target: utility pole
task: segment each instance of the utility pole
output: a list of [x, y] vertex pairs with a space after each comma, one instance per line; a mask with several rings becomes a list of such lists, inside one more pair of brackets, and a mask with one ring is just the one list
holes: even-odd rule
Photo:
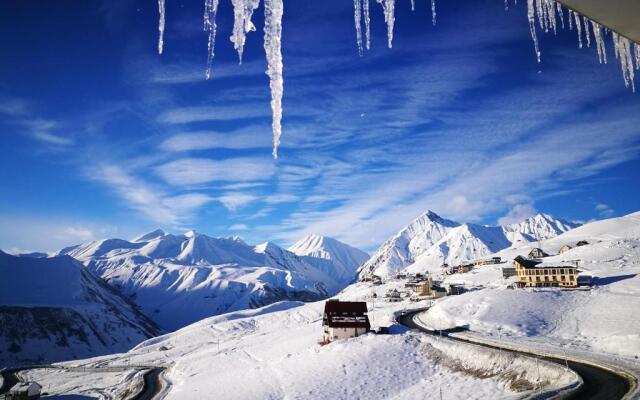
[[538, 375], [537, 377], [538, 391], [542, 392], [542, 387], [540, 379], [539, 358], [538, 360], [538, 358], [536, 355], [536, 359], [537, 375]]

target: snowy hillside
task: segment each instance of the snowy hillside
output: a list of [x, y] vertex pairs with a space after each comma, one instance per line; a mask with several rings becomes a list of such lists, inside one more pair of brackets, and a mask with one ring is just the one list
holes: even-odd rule
[[361, 268], [360, 277], [375, 275], [386, 277], [392, 276], [397, 272], [406, 268], [411, 272], [438, 271], [443, 264], [457, 265], [466, 261], [482, 258], [507, 248], [554, 237], [579, 225], [566, 222], [545, 214], [538, 214], [518, 224], [494, 227], [471, 224], [460, 224], [440, 217], [432, 211], [428, 211], [382, 245], [379, 249]]
[[288, 248], [289, 251], [301, 257], [307, 262], [328, 273], [332, 273], [335, 278], [344, 283], [350, 283], [355, 279], [358, 268], [369, 258], [368, 254], [360, 250], [334, 239], [320, 235], [309, 235]]
[[[124, 358], [134, 364], [168, 365], [167, 379], [170, 383], [166, 399], [200, 399], [204, 398], [251, 399], [424, 399], [426, 393], [437, 393], [441, 387], [445, 399], [518, 399], [531, 392], [538, 378], [550, 385], [565, 385], [575, 380], [575, 375], [563, 368], [497, 351], [442, 341], [395, 325], [393, 335], [366, 335], [321, 346], [318, 342], [322, 334], [322, 313], [324, 302], [305, 304], [294, 302], [282, 302], [254, 310], [245, 310], [209, 318], [172, 333], [146, 341], [128, 353], [81, 361], [82, 365], [106, 367], [123, 364]], [[97, 389], [119, 383], [115, 378], [100, 385], [96, 382], [86, 383], [86, 378], [79, 374], [68, 373], [62, 376], [55, 371], [33, 370], [27, 377], [54, 389], [54, 393], [68, 396], [75, 394], [93, 397], [101, 391]], [[392, 314], [403, 307], [386, 302], [370, 313], [374, 326], [390, 323]], [[361, 284], [350, 286], [349, 295], [340, 294], [342, 299], [354, 299], [371, 294], [371, 287]]]
[[16, 257], [0, 252], [0, 366], [73, 359], [128, 350], [142, 340], [157, 335], [159, 330], [154, 323], [140, 313], [134, 305], [72, 258], [67, 256], [48, 258]]
[[[584, 225], [551, 239], [539, 242], [543, 250], [552, 255], [545, 262], [560, 264], [577, 261], [582, 273], [592, 275], [594, 285], [590, 291], [570, 290], [505, 290], [500, 270], [503, 265], [480, 267], [470, 273], [447, 277], [446, 281], [484, 286], [489, 288], [443, 299], [425, 315], [425, 320], [434, 325], [442, 324], [448, 326], [468, 325], [472, 331], [486, 335], [521, 342], [525, 339], [532, 343], [549, 343], [633, 359], [640, 354], [640, 319], [637, 314], [640, 309], [640, 213], [633, 213], [624, 217], [598, 221]], [[504, 250], [496, 254], [510, 261], [518, 255], [525, 255], [538, 243]], [[564, 245], [572, 247], [569, 251], [557, 254]], [[587, 241], [586, 245], [576, 246], [579, 241]]]
[[214, 238], [191, 231], [183, 235], [171, 235], [158, 230], [129, 241], [118, 239], [107, 239], [71, 248], [67, 253], [80, 261], [101, 277], [127, 294], [141, 307], [144, 312], [164, 329], [173, 330], [210, 316], [232, 311], [263, 306], [280, 300], [295, 300], [308, 301], [319, 300], [335, 293], [343, 287], [341, 269], [321, 268], [309, 261], [309, 257], [300, 257], [271, 243], [252, 246], [237, 238]]

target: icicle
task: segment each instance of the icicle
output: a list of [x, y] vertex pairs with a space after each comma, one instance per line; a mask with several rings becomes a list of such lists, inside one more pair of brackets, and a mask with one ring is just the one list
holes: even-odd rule
[[234, 43], [234, 47], [237, 51], [239, 56], [239, 62], [242, 63], [243, 51], [246, 39], [246, 35], [248, 32], [255, 31], [255, 27], [251, 21], [254, 10], [259, 6], [259, 0], [232, 0], [234, 12], [234, 20], [233, 33], [230, 39]]
[[366, 49], [370, 51], [370, 25], [369, 4], [369, 0], [363, 0], [363, 7], [364, 17], [365, 27]]
[[280, 144], [282, 111], [283, 83], [283, 65], [281, 47], [283, 4], [283, 0], [264, 0], [265, 15], [264, 28], [264, 47], [268, 66], [267, 73], [270, 79], [272, 118], [273, 144], [273, 158], [278, 159], [278, 149]]
[[354, 0], [354, 18], [356, 33], [356, 37], [359, 56], [363, 56], [363, 45], [362, 41], [361, 22], [362, 13], [361, 6], [361, 0]]
[[161, 55], [163, 52], [163, 43], [164, 45], [163, 39], [165, 27], [165, 0], [158, 0], [159, 16], [159, 23], [158, 27], [159, 31], [158, 52]]
[[387, 26], [388, 47], [392, 48], [394, 25], [395, 19], [394, 15], [395, 7], [395, 0], [376, 0], [383, 8], [385, 18], [385, 22]]
[[613, 39], [616, 51], [615, 50], [616, 56], [620, 61], [624, 81], [626, 88], [630, 86], [635, 93], [635, 86], [634, 77], [635, 73], [634, 68], [631, 47], [631, 41], [613, 31]]
[[211, 76], [212, 64], [215, 53], [215, 47], [216, 31], [217, 27], [216, 22], [216, 17], [219, 0], [205, 0], [204, 26], [204, 30], [208, 32], [208, 53], [207, 64], [205, 74], [205, 79], [209, 80]]
[[411, 0], [411, 11], [415, 11], [415, 0]]
[[573, 30], [573, 17], [574, 19], [573, 11], [571, 10], [569, 10], [568, 20], [569, 24], [569, 29], [572, 30]]
[[432, 21], [433, 26], [436, 26], [436, 0], [431, 0]]
[[557, 12], [561, 22], [561, 27], [564, 31], [565, 28], [564, 19], [564, 14], [562, 6], [560, 3], [556, 3], [556, 6]]
[[606, 48], [601, 25], [591, 20], [592, 29], [594, 33], [596, 47], [598, 55], [599, 61], [602, 65], [603, 61], [606, 65], [607, 61]]
[[639, 70], [640, 70], [640, 44], [636, 43], [634, 43], [635, 50], [636, 64], [636, 69]]
[[528, 0], [528, 16], [530, 28], [530, 31], [533, 42], [537, 60], [539, 64], [541, 61], [541, 54], [539, 50], [539, 46], [537, 37], [536, 33], [535, 18], [535, 13], [534, 0]]
[[577, 32], [579, 40], [579, 48], [581, 48], [583, 47], [582, 38], [582, 33], [581, 22], [579, 14], [578, 14], [574, 12], [576, 27]]
[[591, 41], [590, 38], [590, 32], [589, 25], [590, 27], [589, 20], [588, 18], [583, 16], [583, 22], [585, 30], [585, 35], [587, 43], [587, 47], [590, 48]]
[[509, 8], [508, 0], [504, 0], [504, 6], [506, 12], [507, 10], [508, 12]]

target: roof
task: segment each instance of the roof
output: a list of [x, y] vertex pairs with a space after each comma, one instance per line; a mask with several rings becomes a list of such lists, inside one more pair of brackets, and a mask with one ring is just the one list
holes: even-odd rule
[[640, 24], [637, 23], [640, 18], [640, 2], [637, 0], [559, 0], [559, 2], [587, 17], [629, 38], [637, 43], [640, 43]]
[[366, 314], [368, 310], [366, 302], [344, 302], [337, 300], [330, 300], [325, 303], [325, 307], [324, 312], [328, 314], [329, 313], [347, 313]]
[[326, 325], [330, 327], [347, 328], [363, 328], [370, 329], [370, 323], [367, 314], [367, 306], [366, 302], [342, 302], [338, 300], [330, 300], [325, 303], [325, 308], [323, 321], [323, 325]]
[[534, 260], [530, 259], [527, 259], [521, 256], [517, 256], [514, 260], [520, 264], [525, 268], [535, 268], [537, 265], [541, 263], [541, 261]]

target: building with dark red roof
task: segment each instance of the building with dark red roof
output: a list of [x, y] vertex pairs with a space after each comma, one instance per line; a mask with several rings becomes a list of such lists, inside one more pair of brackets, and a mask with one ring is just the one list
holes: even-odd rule
[[359, 336], [366, 333], [370, 330], [370, 323], [367, 314], [367, 306], [366, 302], [344, 302], [337, 300], [328, 300], [325, 304], [325, 308], [323, 316], [324, 342], [330, 342], [336, 340]]

